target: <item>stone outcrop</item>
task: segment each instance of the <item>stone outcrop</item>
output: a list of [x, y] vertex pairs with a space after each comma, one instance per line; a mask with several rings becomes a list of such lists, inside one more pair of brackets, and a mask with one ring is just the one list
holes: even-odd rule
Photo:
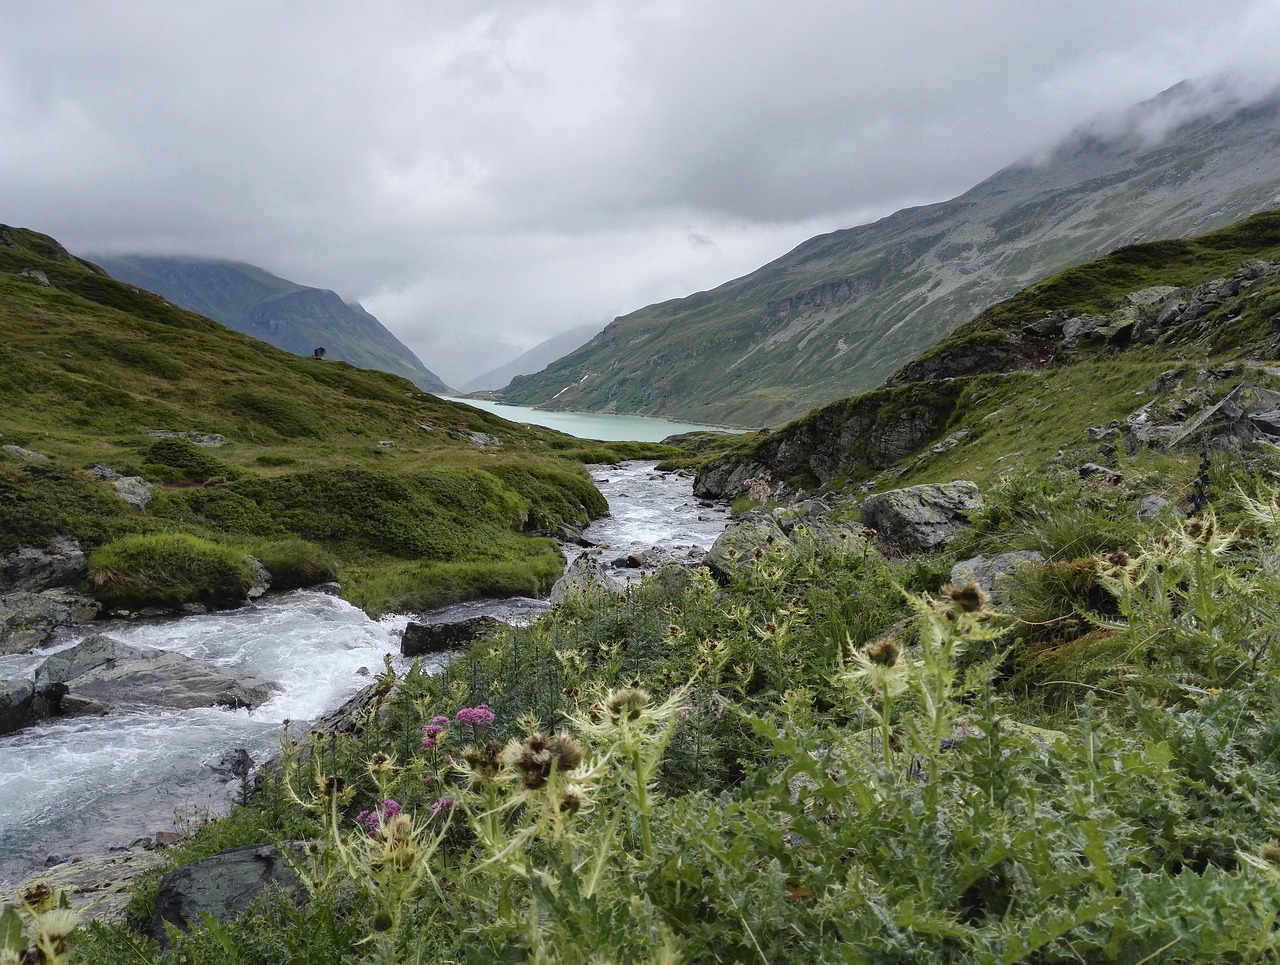
[[169, 927], [185, 930], [203, 915], [208, 914], [220, 922], [229, 922], [242, 915], [267, 887], [278, 887], [288, 892], [298, 901], [305, 900], [306, 891], [296, 873], [274, 845], [262, 844], [237, 848], [190, 864], [170, 872], [161, 879], [151, 928], [152, 936], [163, 949], [169, 946]]
[[1010, 588], [1018, 570], [1024, 566], [1041, 564], [1045, 558], [1038, 551], [1011, 551], [998, 554], [989, 558], [981, 555], [955, 564], [950, 572], [950, 581], [957, 585], [975, 583], [990, 596], [995, 605], [1002, 606], [1008, 601]]
[[884, 492], [869, 497], [862, 504], [862, 522], [876, 531], [880, 544], [895, 552], [909, 554], [938, 548], [970, 525], [969, 514], [981, 508], [982, 502], [978, 487], [970, 481], [955, 481], [945, 484], [931, 484]]
[[776, 554], [790, 555], [796, 553], [796, 547], [772, 516], [761, 511], [755, 511], [730, 522], [712, 546], [705, 559], [705, 564], [719, 579], [730, 579], [743, 574], [752, 567]]
[[509, 628], [508, 624], [492, 616], [480, 616], [450, 623], [428, 624], [410, 622], [406, 627], [401, 639], [401, 655], [407, 657], [439, 654], [461, 650], [478, 641], [490, 638]]
[[36, 671], [35, 684], [66, 684], [71, 696], [96, 702], [109, 708], [134, 707], [185, 709], [200, 707], [255, 708], [279, 689], [276, 685], [228, 668], [223, 668], [174, 652], [129, 646], [104, 635], [95, 635], [72, 648], [49, 657]]
[[19, 905], [23, 894], [40, 885], [66, 896], [70, 908], [81, 912], [84, 919], [110, 922], [122, 919], [133, 896], [132, 888], [143, 874], [164, 864], [167, 858], [163, 852], [152, 850], [131, 850], [81, 858], [46, 869], [15, 887], [0, 887], [0, 909], [7, 904]]
[[578, 556], [566, 569], [564, 573], [551, 589], [549, 596], [550, 603], [555, 606], [576, 595], [580, 595], [589, 598], [598, 598], [622, 593], [625, 587], [611, 576], [599, 557], [589, 551]]
[[152, 486], [144, 478], [137, 476], [124, 476], [109, 467], [99, 464], [85, 471], [96, 478], [109, 482], [122, 500], [140, 509], [145, 509], [151, 500]]
[[83, 579], [86, 572], [85, 555], [76, 541], [56, 537], [46, 546], [34, 546], [22, 547], [0, 560], [0, 592], [17, 591], [39, 592], [51, 588], [71, 586]]
[[0, 595], [0, 655], [24, 653], [48, 641], [57, 628], [91, 621], [99, 611], [99, 604], [91, 598], [65, 589], [51, 589], [40, 592], [17, 591]]

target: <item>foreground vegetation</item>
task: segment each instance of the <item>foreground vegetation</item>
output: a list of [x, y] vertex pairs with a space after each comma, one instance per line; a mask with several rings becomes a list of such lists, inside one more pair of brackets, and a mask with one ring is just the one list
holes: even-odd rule
[[[650, 581], [621, 599], [572, 598], [538, 623], [477, 647], [436, 676], [385, 674], [381, 704], [355, 736], [291, 735], [284, 772], [228, 818], [208, 825], [177, 861], [260, 840], [317, 842], [301, 865], [306, 900], [268, 892], [238, 924], [201, 923], [162, 953], [147, 938], [157, 881], [138, 891], [127, 924], [83, 928], [72, 953], [93, 962], [1042, 962], [1250, 962], [1276, 959], [1280, 892], [1280, 622], [1271, 603], [1279, 587], [1277, 465], [1222, 458], [1194, 470], [1164, 462], [1131, 463], [1121, 486], [1044, 473], [1005, 476], [958, 552], [1037, 547], [1047, 560], [1023, 569], [997, 603], [944, 581], [954, 555], [887, 562], [856, 531], [840, 536], [799, 521], [796, 553], [764, 551], [724, 587], [702, 572]], [[1185, 511], [1139, 522], [1135, 504], [1155, 490], [1176, 498]]]

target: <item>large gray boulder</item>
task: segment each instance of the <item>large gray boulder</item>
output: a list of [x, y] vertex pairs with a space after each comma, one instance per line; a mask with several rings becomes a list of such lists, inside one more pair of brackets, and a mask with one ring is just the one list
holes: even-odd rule
[[745, 574], [759, 562], [776, 555], [793, 555], [796, 551], [795, 544], [789, 539], [775, 519], [763, 511], [754, 511], [730, 522], [712, 546], [703, 563], [719, 578], [726, 579]]
[[863, 502], [861, 509], [863, 523], [876, 531], [880, 544], [900, 553], [908, 554], [936, 549], [970, 526], [969, 514], [982, 508], [982, 499], [977, 486], [969, 481], [955, 481], [945, 484], [930, 484], [889, 491], [871, 496]]
[[0, 593], [15, 591], [38, 592], [52, 588], [72, 586], [84, 578], [87, 571], [84, 552], [76, 541], [56, 537], [46, 546], [33, 546], [21, 547], [13, 553], [0, 559]]
[[119, 498], [139, 509], [145, 509], [152, 498], [152, 485], [141, 476], [124, 476], [107, 466], [98, 464], [86, 470], [90, 475], [110, 483]]
[[409, 621], [402, 636], [401, 645], [401, 656], [410, 657], [447, 653], [463, 649], [475, 642], [493, 637], [509, 628], [508, 624], [494, 617], [485, 615], [449, 623], [425, 624]]
[[24, 653], [48, 641], [57, 627], [82, 623], [92, 620], [98, 614], [99, 606], [93, 599], [65, 589], [52, 589], [41, 592], [16, 591], [0, 595], [0, 655]]
[[588, 598], [603, 598], [619, 595], [626, 590], [624, 586], [610, 575], [603, 564], [597, 556], [588, 552], [578, 556], [551, 589], [549, 596], [550, 604], [556, 605], [576, 596]]
[[202, 707], [256, 708], [280, 688], [275, 684], [263, 681], [233, 669], [220, 667], [174, 652], [129, 646], [104, 635], [95, 635], [74, 647], [50, 656], [36, 671], [36, 684], [65, 683], [75, 697], [99, 703], [109, 708], [132, 707], [187, 709]]
[[299, 902], [305, 900], [306, 892], [300, 879], [275, 846], [264, 844], [237, 848], [176, 869], [161, 878], [151, 929], [152, 936], [163, 949], [169, 946], [168, 925], [185, 931], [205, 913], [222, 923], [230, 922], [243, 914], [266, 888], [273, 886], [287, 891]]

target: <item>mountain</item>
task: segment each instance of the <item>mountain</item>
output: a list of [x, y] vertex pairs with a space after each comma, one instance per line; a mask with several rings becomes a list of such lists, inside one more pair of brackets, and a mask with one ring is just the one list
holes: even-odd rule
[[500, 395], [507, 402], [565, 409], [631, 412], [711, 424], [775, 426], [834, 399], [869, 389], [974, 314], [1043, 277], [1132, 242], [1202, 232], [1274, 206], [1280, 198], [1280, 93], [1248, 103], [1226, 102], [1222, 93], [1182, 84], [1135, 108], [1123, 118], [1077, 131], [1042, 161], [1012, 164], [954, 200], [898, 212], [877, 222], [812, 238], [782, 257], [714, 290], [657, 304], [618, 318], [586, 345], [535, 375], [518, 377]]
[[[1185, 458], [1250, 440], [1274, 443], [1280, 429], [1274, 418], [1280, 399], [1280, 371], [1273, 363], [1280, 349], [1280, 212], [1262, 212], [1227, 228], [1195, 237], [1127, 246], [1094, 261], [1065, 270], [984, 311], [899, 370], [878, 389], [827, 404], [782, 427], [741, 439], [732, 451], [699, 467], [694, 493], [707, 498], [735, 498], [750, 489], [749, 480], [768, 480], [799, 490], [861, 486], [863, 491], [962, 478], [986, 485], [1013, 468], [1042, 473], [1054, 462], [1072, 468], [1100, 462], [1115, 467], [1121, 452], [1130, 457], [1145, 449], [1176, 449]], [[1234, 390], [1251, 393], [1259, 405], [1226, 396]]]
[[325, 348], [327, 358], [403, 376], [425, 391], [450, 395], [453, 391], [373, 316], [357, 304], [344, 302], [335, 292], [299, 285], [247, 264], [230, 261], [158, 256], [101, 256], [95, 261], [117, 280], [157, 293], [175, 304], [297, 355], [311, 355], [319, 347]]
[[583, 442], [550, 429], [517, 425], [475, 408], [442, 400], [395, 374], [285, 352], [111, 277], [97, 265], [71, 255], [54, 239], [26, 228], [0, 226], [0, 509], [0, 562], [22, 547], [50, 547], [59, 537], [78, 541], [90, 560], [85, 586], [98, 600], [128, 607], [206, 602], [214, 579], [243, 602], [249, 554], [266, 565], [277, 589], [339, 578], [343, 596], [372, 613], [417, 611], [478, 596], [538, 595], [547, 591], [564, 567], [554, 536], [571, 535], [608, 508], [580, 463], [673, 455], [672, 447]]
[[514, 377], [537, 372], [576, 349], [601, 331], [601, 325], [583, 325], [547, 339], [511, 361], [474, 378], [460, 387], [463, 394], [501, 389], [508, 384]]

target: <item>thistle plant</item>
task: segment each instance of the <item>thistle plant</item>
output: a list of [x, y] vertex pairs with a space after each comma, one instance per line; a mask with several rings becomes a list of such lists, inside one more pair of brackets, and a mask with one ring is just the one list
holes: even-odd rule
[[904, 594], [910, 607], [916, 611], [919, 645], [907, 655], [895, 640], [885, 639], [863, 650], [853, 650], [838, 678], [846, 687], [866, 696], [866, 704], [878, 726], [883, 765], [892, 770], [893, 718], [900, 697], [910, 692], [915, 710], [902, 721], [913, 751], [927, 762], [929, 781], [937, 781], [940, 751], [954, 734], [962, 699], [994, 670], [994, 659], [980, 664], [975, 671], [962, 676], [958, 662], [972, 643], [998, 639], [1000, 632], [986, 627], [986, 597], [977, 584], [945, 586], [941, 598]]
[[71, 937], [80, 921], [80, 913], [67, 907], [65, 896], [60, 895], [58, 902], [49, 901], [38, 907], [26, 903], [25, 910], [31, 920], [32, 940], [26, 938], [22, 917], [16, 907], [7, 904], [0, 915], [0, 965], [65, 965], [72, 961]]

